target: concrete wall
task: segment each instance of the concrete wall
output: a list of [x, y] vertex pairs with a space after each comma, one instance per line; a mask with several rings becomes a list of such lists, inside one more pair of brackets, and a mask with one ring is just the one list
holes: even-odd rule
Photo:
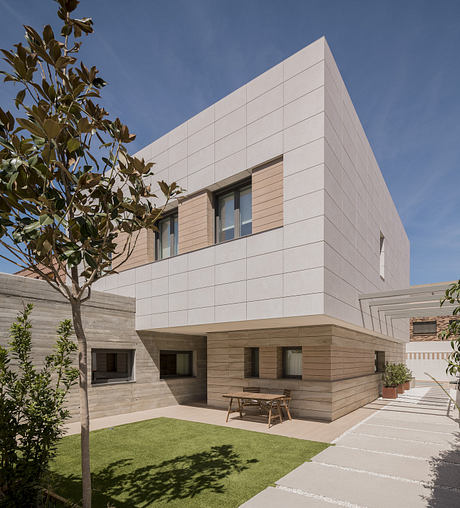
[[[317, 327], [305, 327], [212, 333], [208, 334], [208, 404], [218, 407], [225, 407], [228, 402], [221, 395], [226, 392], [239, 391], [248, 386], [260, 386], [262, 391], [279, 393], [284, 389], [292, 390], [292, 412], [295, 417], [315, 418], [331, 421], [379, 397], [379, 387], [381, 375], [374, 373], [374, 351], [385, 351], [387, 361], [396, 362], [403, 361], [404, 348], [401, 344], [335, 326], [319, 326]], [[285, 346], [301, 346], [303, 356], [302, 379], [283, 379], [280, 364], [280, 349]], [[259, 378], [246, 377], [248, 356], [246, 352], [249, 347], [260, 347]]]
[[[92, 417], [97, 417], [171, 405], [181, 402], [205, 399], [206, 389], [206, 339], [201, 337], [170, 335], [137, 334], [134, 327], [135, 299], [109, 294], [94, 292], [91, 299], [83, 308], [83, 322], [88, 340], [89, 348], [126, 349], [135, 349], [135, 378], [134, 382], [90, 386], [89, 391], [90, 410]], [[0, 344], [7, 344], [9, 328], [25, 303], [33, 303], [32, 326], [33, 359], [36, 364], [41, 364], [45, 356], [50, 353], [56, 339], [56, 329], [60, 321], [71, 317], [70, 307], [67, 302], [44, 281], [0, 273]], [[169, 380], [160, 380], [158, 354], [159, 349], [185, 349], [194, 351], [195, 377]], [[69, 405], [74, 419], [78, 418], [79, 405], [78, 390], [75, 386], [69, 396]], [[88, 371], [91, 372], [91, 358]]]

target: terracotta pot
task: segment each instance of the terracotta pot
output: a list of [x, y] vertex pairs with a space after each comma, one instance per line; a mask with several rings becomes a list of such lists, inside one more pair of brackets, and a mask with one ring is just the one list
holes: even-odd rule
[[404, 390], [407, 391], [405, 390], [410, 390], [410, 383], [411, 385], [410, 381], [406, 381], [403, 385]]
[[382, 389], [382, 397], [388, 399], [396, 399], [397, 397], [397, 387], [385, 387], [385, 385]]
[[404, 392], [404, 386], [405, 385], [401, 384], [397, 386], [397, 393], [399, 394], [403, 394]]

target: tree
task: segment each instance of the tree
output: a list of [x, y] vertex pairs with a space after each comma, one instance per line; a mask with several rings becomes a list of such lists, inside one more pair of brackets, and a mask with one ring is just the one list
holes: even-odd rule
[[39, 370], [33, 366], [31, 355], [32, 341], [30, 316], [33, 307], [30, 303], [19, 313], [16, 321], [10, 328], [10, 340], [7, 348], [0, 346], [0, 505], [5, 506], [36, 506], [41, 496], [41, 486], [48, 469], [49, 462], [54, 455], [57, 441], [62, 434], [63, 424], [70, 414], [64, 405], [67, 393], [78, 377], [78, 370], [72, 366], [72, 356], [77, 349], [76, 343], [71, 340], [72, 328], [70, 320], [62, 321], [57, 330], [58, 338], [53, 352], [46, 357], [43, 367]]
[[[451, 340], [451, 344], [452, 352], [449, 354], [446, 372], [453, 376], [460, 374], [460, 318], [451, 320], [447, 329], [439, 334], [443, 340]], [[441, 306], [446, 302], [452, 305], [456, 305], [453, 311], [454, 316], [460, 316], [460, 279], [458, 282], [451, 284], [446, 290], [444, 295], [441, 300]]]
[[140, 231], [144, 228], [156, 229], [156, 223], [169, 200], [182, 192], [175, 183], [157, 182], [164, 197], [164, 206], [158, 209], [153, 201], [157, 196], [150, 190], [153, 163], [129, 155], [126, 145], [136, 138], [118, 118], [111, 120], [105, 110], [96, 102], [106, 82], [98, 75], [96, 67], [89, 68], [77, 59], [81, 43], [79, 37], [93, 33], [93, 24], [91, 18], [73, 19], [70, 14], [78, 7], [78, 0], [58, 0], [58, 16], [62, 23], [60, 36], [56, 36], [51, 26], [46, 24], [41, 34], [29, 26], [25, 26], [26, 45], [16, 44], [13, 51], [1, 50], [9, 71], [2, 71], [5, 82], [12, 82], [21, 87], [14, 102], [18, 112], [15, 118], [11, 112], [0, 110], [0, 243], [7, 253], [0, 256], [37, 274], [70, 302], [74, 328], [79, 350], [78, 358], [80, 399], [83, 507], [91, 506], [91, 477], [90, 473], [87, 344], [82, 319], [82, 304], [90, 298], [92, 284], [105, 275], [115, 273], [132, 253]]

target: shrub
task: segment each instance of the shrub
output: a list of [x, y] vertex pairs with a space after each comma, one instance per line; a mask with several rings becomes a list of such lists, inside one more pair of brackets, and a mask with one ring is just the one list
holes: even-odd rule
[[30, 316], [34, 305], [29, 304], [24, 307], [24, 311], [19, 313], [17, 319], [10, 328], [10, 340], [7, 347], [0, 347], [0, 505], [9, 507], [28, 506], [39, 506], [41, 497], [41, 485], [48, 471], [48, 463], [55, 453], [56, 443], [62, 434], [64, 421], [68, 418], [69, 413], [64, 404], [67, 393], [78, 377], [78, 370], [72, 366], [72, 355], [78, 347], [70, 338], [72, 331], [70, 320], [62, 321], [57, 330], [58, 338], [53, 352], [47, 356], [41, 369], [37, 369], [33, 364], [31, 356], [32, 340]]
[[395, 387], [399, 385], [399, 377], [398, 368], [396, 364], [394, 364], [387, 362], [386, 364], [384, 373], [383, 378], [383, 382], [385, 387]]

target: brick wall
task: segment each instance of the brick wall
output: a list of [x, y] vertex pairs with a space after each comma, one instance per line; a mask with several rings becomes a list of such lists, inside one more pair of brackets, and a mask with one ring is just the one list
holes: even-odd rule
[[[450, 320], [455, 318], [451, 315], [447, 316], [429, 317], [415, 318], [411, 318], [410, 323], [410, 341], [418, 342], [425, 341], [437, 341], [441, 340], [438, 335], [443, 331], [447, 329]], [[424, 322], [426, 321], [436, 321], [436, 334], [413, 334], [413, 322]]]

